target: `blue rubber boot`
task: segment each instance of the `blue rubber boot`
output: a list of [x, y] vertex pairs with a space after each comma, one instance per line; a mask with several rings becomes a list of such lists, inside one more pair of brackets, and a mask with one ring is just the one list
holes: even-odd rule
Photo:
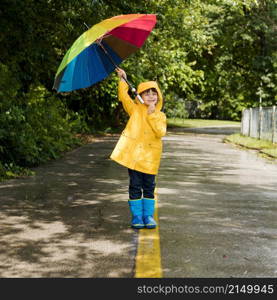
[[143, 218], [144, 224], [146, 228], [151, 229], [156, 228], [157, 225], [153, 217], [155, 208], [155, 199], [144, 198], [142, 199], [143, 205]]
[[137, 199], [131, 200], [131, 199], [128, 201], [130, 209], [132, 215], [132, 219], [131, 226], [136, 229], [141, 229], [145, 227], [144, 225], [143, 218], [143, 212], [142, 199]]

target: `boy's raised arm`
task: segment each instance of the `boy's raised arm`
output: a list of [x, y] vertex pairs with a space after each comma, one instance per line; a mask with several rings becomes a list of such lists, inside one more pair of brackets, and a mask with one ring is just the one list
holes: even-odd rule
[[131, 98], [128, 93], [129, 87], [127, 83], [125, 82], [124, 78], [126, 78], [126, 74], [125, 71], [119, 68], [116, 70], [120, 79], [118, 87], [118, 97], [121, 102], [122, 102], [124, 110], [130, 115], [131, 115], [135, 104]]

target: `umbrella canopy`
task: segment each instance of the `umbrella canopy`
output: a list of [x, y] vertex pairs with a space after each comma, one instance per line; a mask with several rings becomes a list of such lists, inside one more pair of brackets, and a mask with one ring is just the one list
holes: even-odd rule
[[60, 92], [67, 92], [82, 88], [88, 87], [104, 79], [125, 59], [143, 45], [156, 23], [156, 15], [150, 14], [131, 14], [116, 16], [105, 20], [95, 25], [81, 35], [73, 44], [64, 57], [57, 71], [53, 88]]

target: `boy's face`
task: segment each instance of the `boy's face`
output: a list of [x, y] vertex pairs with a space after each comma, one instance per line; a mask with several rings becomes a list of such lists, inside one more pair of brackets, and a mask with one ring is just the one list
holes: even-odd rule
[[141, 94], [141, 96], [144, 101], [144, 102], [147, 106], [152, 105], [156, 105], [156, 104], [158, 100], [158, 94], [156, 90], [154, 89], [149, 89], [145, 91]]

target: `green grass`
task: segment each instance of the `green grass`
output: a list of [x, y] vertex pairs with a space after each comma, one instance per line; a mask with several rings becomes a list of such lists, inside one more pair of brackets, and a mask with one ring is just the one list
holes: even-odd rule
[[277, 158], [277, 145], [276, 148], [272, 149], [265, 149], [261, 152], [271, 157], [276, 158]]
[[169, 128], [171, 127], [175, 127], [194, 128], [216, 126], [235, 125], [240, 125], [240, 122], [233, 121], [215, 120], [195, 119], [186, 119], [174, 118], [171, 118], [167, 119], [167, 124]]
[[269, 157], [276, 158], [277, 158], [277, 144], [269, 141], [264, 140], [260, 140], [255, 138], [244, 136], [240, 134], [234, 134], [229, 136], [224, 139], [225, 142], [230, 142], [237, 145], [241, 146], [245, 148], [257, 150], [262, 154]]

